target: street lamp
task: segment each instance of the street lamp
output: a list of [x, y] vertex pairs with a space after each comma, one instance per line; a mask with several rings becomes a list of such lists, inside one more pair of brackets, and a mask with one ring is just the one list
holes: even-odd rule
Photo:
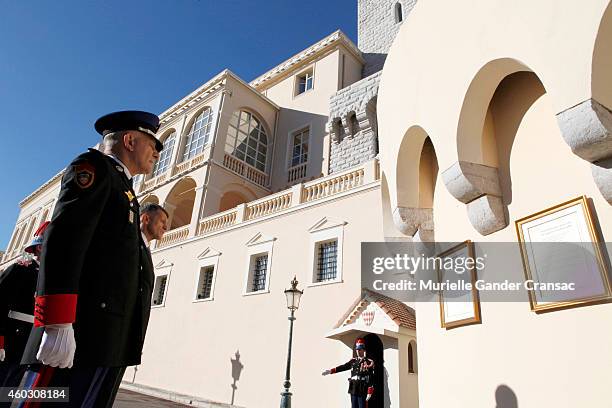
[[290, 375], [291, 355], [292, 347], [293, 325], [296, 318], [294, 316], [295, 311], [299, 308], [300, 299], [303, 292], [297, 289], [298, 282], [295, 276], [291, 282], [291, 288], [284, 291], [287, 302], [287, 307], [291, 312], [289, 319], [290, 323], [289, 334], [288, 352], [285, 381], [283, 385], [285, 389], [281, 394], [281, 399], [280, 408], [291, 408], [291, 398], [292, 394], [289, 390], [290, 386]]

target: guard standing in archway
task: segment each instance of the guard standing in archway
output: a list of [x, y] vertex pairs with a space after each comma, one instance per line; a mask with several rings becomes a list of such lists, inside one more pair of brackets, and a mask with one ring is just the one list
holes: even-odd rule
[[374, 392], [374, 388], [373, 384], [374, 378], [374, 361], [366, 357], [365, 342], [361, 337], [356, 340], [355, 348], [357, 355], [346, 363], [331, 369], [323, 371], [322, 375], [326, 375], [333, 374], [351, 369], [351, 376], [349, 379], [349, 387], [348, 391], [351, 396], [351, 408], [366, 408], [367, 404]]

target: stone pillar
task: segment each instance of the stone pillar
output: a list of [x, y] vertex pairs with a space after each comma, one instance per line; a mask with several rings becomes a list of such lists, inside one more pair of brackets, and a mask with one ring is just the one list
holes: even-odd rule
[[291, 202], [291, 207], [294, 207], [302, 203], [303, 193], [303, 183], [299, 183], [291, 187], [292, 191]]
[[197, 235], [200, 216], [204, 194], [205, 186], [195, 187], [196, 196], [195, 197], [191, 218], [189, 230], [189, 237], [193, 237]]
[[168, 202], [165, 202], [163, 206], [165, 210], [166, 210], [168, 214], [168, 218], [167, 223], [168, 221], [168, 227], [169, 229], [172, 224], [173, 218], [176, 207], [175, 205]]
[[242, 223], [246, 218], [247, 205], [248, 204], [244, 203], [237, 206], [236, 207], [237, 214], [236, 217], [236, 224]]

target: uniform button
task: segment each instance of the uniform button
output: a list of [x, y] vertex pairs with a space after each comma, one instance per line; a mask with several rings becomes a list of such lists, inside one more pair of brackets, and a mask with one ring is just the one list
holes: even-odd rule
[[100, 306], [102, 309], [106, 308], [106, 302], [105, 304], [104, 302], [100, 304]]
[[141, 293], [143, 292], [143, 288], [141, 288], [139, 289]]

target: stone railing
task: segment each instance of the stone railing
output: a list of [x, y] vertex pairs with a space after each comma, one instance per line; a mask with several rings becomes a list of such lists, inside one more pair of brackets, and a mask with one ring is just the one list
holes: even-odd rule
[[158, 176], [145, 181], [141, 185], [139, 191], [143, 191], [148, 190], [154, 188], [159, 185], [166, 181], [168, 175], [167, 172]]
[[308, 163], [304, 163], [290, 168], [288, 171], [288, 177], [287, 182], [292, 182], [303, 178], [306, 176], [307, 164]]
[[189, 225], [185, 225], [185, 226], [172, 230], [166, 233], [161, 240], [158, 241], [155, 247], [158, 248], [164, 247], [184, 240], [188, 237], [189, 233]]
[[236, 158], [226, 153], [224, 156], [223, 165], [224, 167], [258, 185], [265, 187], [267, 183], [267, 175], [263, 172]]
[[220, 231], [236, 225], [270, 216], [277, 213], [290, 211], [295, 207], [332, 197], [375, 182], [379, 180], [379, 161], [375, 159], [361, 165], [345, 171], [305, 183], [299, 183], [290, 188], [268, 196], [246, 203], [241, 204], [229, 210], [209, 216], [200, 220], [195, 231], [190, 231], [188, 226], [168, 232], [156, 247], [161, 248], [181, 241], [191, 237], [205, 235]]
[[200, 164], [204, 162], [206, 154], [206, 151], [189, 160], [185, 161], [174, 166], [172, 172], [172, 176], [174, 176], [183, 173]]
[[212, 215], [201, 220], [198, 227], [197, 235], [207, 234], [232, 225], [236, 224], [237, 214], [237, 208], [233, 208], [224, 212]]
[[354, 169], [348, 170], [320, 180], [315, 180], [304, 184], [302, 196], [304, 202], [309, 202], [321, 199], [333, 195], [347, 191], [364, 184], [365, 177], [365, 171], [362, 167]]
[[285, 190], [271, 196], [267, 196], [263, 198], [246, 204], [246, 211], [244, 219], [249, 220], [255, 219], [266, 215], [275, 213], [282, 210], [290, 207], [292, 202], [292, 191], [288, 192]]
[[206, 161], [208, 150], [206, 149], [202, 153], [189, 160], [183, 162], [176, 165], [159, 176], [152, 178], [141, 183], [137, 188], [139, 195], [143, 192], [151, 190], [177, 176], [190, 170]]

